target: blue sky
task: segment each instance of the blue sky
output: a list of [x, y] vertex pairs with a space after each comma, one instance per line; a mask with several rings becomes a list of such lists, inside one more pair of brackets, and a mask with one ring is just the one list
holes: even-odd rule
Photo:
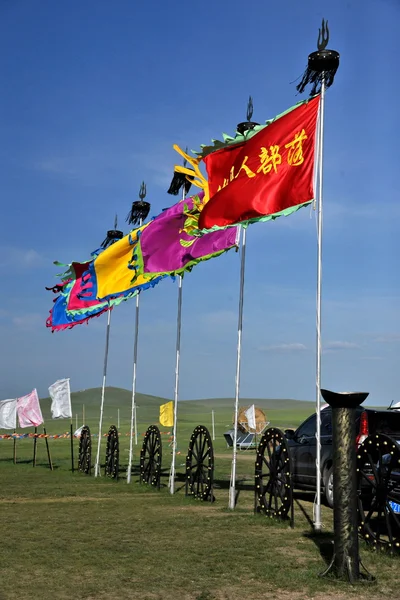
[[[1, 303], [0, 320], [2, 355], [0, 366], [0, 398], [15, 397], [36, 387], [42, 396], [55, 378], [70, 377], [73, 390], [101, 385], [106, 320], [104, 316], [69, 331], [53, 334], [44, 327], [53, 296], [43, 288], [56, 283], [54, 261], [84, 260], [101, 243], [117, 212], [122, 224], [144, 178], [153, 215], [175, 201], [166, 194], [176, 160], [173, 143], [195, 149], [224, 132], [234, 134], [236, 124], [245, 119], [248, 94], [254, 98], [254, 121], [263, 122], [300, 100], [292, 82], [303, 73], [309, 51], [313, 51], [322, 17], [328, 18], [332, 37], [328, 45], [341, 53], [341, 65], [332, 88], [327, 91], [324, 168], [323, 327], [322, 386], [336, 390], [369, 390], [371, 404], [384, 404], [398, 399], [400, 346], [399, 285], [398, 99], [400, 90], [395, 74], [400, 6], [397, 0], [366, 0], [362, 3], [310, 0], [275, 3], [228, 0], [195, 4], [176, 0], [143, 2], [94, 0], [64, 2], [19, 0], [0, 2], [1, 122], [0, 172], [2, 208], [0, 248]], [[248, 233], [241, 396], [315, 399], [315, 331], [316, 233], [315, 214], [306, 208], [286, 219], [251, 226]], [[181, 377], [181, 398], [224, 397], [234, 395], [239, 275], [239, 255], [232, 252], [198, 267], [184, 279]], [[172, 397], [174, 378], [177, 284], [169, 280], [142, 295], [137, 391]], [[108, 385], [131, 387], [135, 302], [130, 300], [113, 311], [109, 361]]]

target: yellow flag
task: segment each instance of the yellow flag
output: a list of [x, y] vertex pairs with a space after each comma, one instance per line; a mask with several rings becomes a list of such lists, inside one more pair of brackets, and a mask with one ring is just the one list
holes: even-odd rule
[[171, 401], [167, 403], [160, 406], [160, 413], [159, 420], [161, 425], [168, 427], [172, 427], [174, 424], [174, 414], [173, 401]]

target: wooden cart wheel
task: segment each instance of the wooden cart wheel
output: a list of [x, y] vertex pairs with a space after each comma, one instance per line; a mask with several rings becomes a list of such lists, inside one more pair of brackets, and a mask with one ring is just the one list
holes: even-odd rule
[[79, 444], [78, 467], [78, 471], [90, 475], [91, 471], [91, 436], [90, 429], [87, 425], [83, 426], [81, 431]]
[[160, 482], [162, 459], [162, 445], [160, 432], [157, 426], [151, 424], [145, 433], [140, 456], [140, 481], [160, 488]]
[[209, 432], [206, 427], [199, 425], [194, 430], [190, 438], [186, 462], [186, 494], [204, 501], [214, 501], [213, 490], [214, 464], [213, 443]]
[[114, 479], [118, 479], [119, 469], [119, 442], [118, 431], [115, 425], [111, 425], [109, 429], [107, 439], [106, 453], [105, 466], [105, 475]]
[[256, 507], [256, 512], [262, 512], [268, 516], [283, 519], [289, 518], [288, 517], [292, 502], [291, 467], [291, 460], [288, 445], [285, 436], [281, 430], [274, 428], [270, 428], [265, 431], [258, 446], [255, 467], [255, 485]]
[[358, 498], [359, 532], [366, 542], [374, 547], [391, 552], [400, 551], [400, 450], [398, 444], [391, 438], [383, 434], [376, 434], [368, 437], [359, 448], [357, 454]]

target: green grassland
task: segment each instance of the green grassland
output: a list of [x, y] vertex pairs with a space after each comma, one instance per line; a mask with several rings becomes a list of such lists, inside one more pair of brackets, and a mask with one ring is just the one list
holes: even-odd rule
[[[353, 587], [317, 577], [325, 567], [332, 540], [332, 511], [323, 506], [323, 534], [315, 537], [312, 533], [313, 494], [296, 494], [295, 529], [253, 513], [254, 450], [240, 452], [238, 459], [238, 503], [234, 512], [228, 510], [228, 494], [231, 454], [222, 434], [232, 426], [233, 399], [217, 399], [180, 402], [178, 418], [178, 447], [176, 492], [172, 497], [167, 488], [170, 461], [169, 430], [163, 427], [163, 474], [160, 492], [138, 482], [139, 455], [143, 434], [150, 423], [158, 424], [159, 407], [166, 399], [137, 394], [138, 445], [134, 445], [134, 468], [131, 485], [125, 481], [128, 458], [131, 392], [107, 387], [104, 415], [103, 434], [111, 424], [117, 424], [117, 409], [120, 413], [120, 450], [121, 476], [118, 482], [71, 472], [70, 441], [64, 438], [48, 440], [55, 470], [48, 469], [44, 439], [38, 439], [37, 467], [32, 466], [33, 439], [16, 441], [17, 465], [13, 465], [13, 440], [0, 440], [2, 539], [0, 599], [26, 598], [102, 600], [109, 597], [148, 600], [228, 600], [268, 598], [301, 600], [308, 599], [397, 597], [400, 582], [399, 559], [372, 553], [361, 543], [362, 561], [378, 579], [376, 586], [360, 585]], [[184, 497], [185, 456], [190, 435], [195, 425], [202, 424], [211, 429], [211, 410], [215, 413], [215, 502], [211, 504]], [[271, 425], [282, 428], [295, 427], [315, 409], [313, 403], [288, 400], [255, 400], [256, 405], [264, 410]], [[82, 407], [85, 406], [85, 420], [94, 435], [98, 433], [100, 390], [94, 389], [72, 394], [73, 413], [78, 415], [78, 425], [82, 425]], [[59, 434], [69, 430], [69, 422], [50, 420], [50, 400], [44, 399], [41, 404], [48, 434]], [[102, 436], [101, 459], [103, 463], [106, 441]], [[252, 399], [242, 399], [241, 405], [253, 404]], [[93, 438], [93, 462], [98, 444]], [[79, 443], [75, 439], [75, 465]]]

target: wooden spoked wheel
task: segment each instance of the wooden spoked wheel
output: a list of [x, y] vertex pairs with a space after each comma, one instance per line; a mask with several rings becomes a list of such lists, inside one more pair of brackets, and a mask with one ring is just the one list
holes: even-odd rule
[[91, 449], [92, 449], [90, 428], [85, 425], [81, 431], [79, 444], [78, 467], [78, 471], [90, 475], [91, 471]]
[[400, 448], [394, 440], [383, 434], [376, 434], [368, 437], [358, 449], [357, 454], [359, 532], [366, 542], [374, 547], [391, 552], [400, 552]]
[[214, 501], [213, 490], [214, 466], [214, 457], [212, 440], [209, 432], [206, 427], [199, 425], [194, 430], [190, 438], [186, 462], [186, 494], [190, 495], [203, 501]]
[[114, 479], [118, 479], [119, 469], [119, 442], [118, 431], [116, 426], [112, 425], [109, 429], [107, 439], [106, 453], [105, 466], [105, 475]]
[[160, 482], [162, 459], [162, 445], [160, 432], [157, 426], [151, 424], [145, 433], [140, 456], [140, 481], [160, 488]]
[[288, 445], [285, 436], [281, 430], [274, 428], [269, 428], [263, 435], [257, 450], [257, 454], [255, 466], [255, 488], [256, 512], [261, 512], [268, 516], [283, 519], [288, 518], [292, 503], [291, 464], [291, 460]]

